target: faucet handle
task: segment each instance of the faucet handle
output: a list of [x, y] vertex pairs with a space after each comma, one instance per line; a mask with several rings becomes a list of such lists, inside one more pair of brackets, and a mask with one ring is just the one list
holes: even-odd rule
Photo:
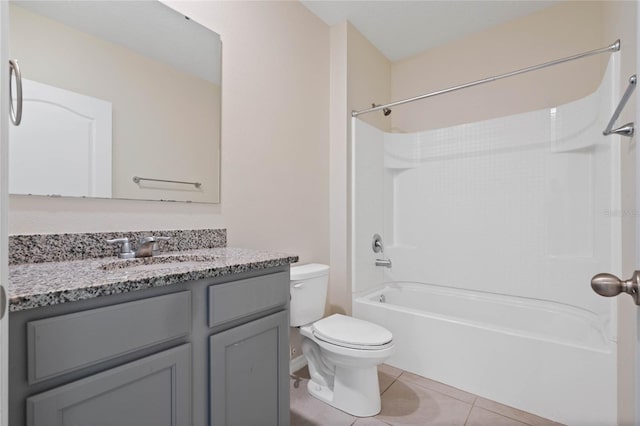
[[131, 249], [128, 237], [122, 237], [124, 238], [111, 239], [107, 239], [106, 242], [110, 244], [118, 244], [120, 247], [120, 252], [118, 253], [118, 257], [124, 259], [133, 258], [135, 254]]
[[147, 243], [153, 243], [152, 248], [152, 255], [156, 255], [159, 254], [160, 250], [159, 249], [158, 242], [163, 241], [167, 241], [171, 239], [171, 237], [163, 236], [147, 236], [145, 237], [141, 237], [139, 241], [140, 246], [141, 245]]
[[374, 253], [380, 253], [384, 254], [384, 247], [382, 239], [380, 235], [376, 233], [373, 237], [372, 246]]
[[161, 236], [157, 237], [154, 237], [156, 241], [153, 245], [152, 250], [153, 255], [156, 255], [160, 253], [160, 251], [158, 243], [160, 241], [167, 241], [171, 239], [171, 237]]

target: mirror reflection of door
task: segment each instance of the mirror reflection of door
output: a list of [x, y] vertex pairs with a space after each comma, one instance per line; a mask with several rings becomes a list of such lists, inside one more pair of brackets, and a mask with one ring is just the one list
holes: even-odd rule
[[111, 198], [112, 193], [111, 189], [112, 117], [112, 106], [110, 102], [105, 101], [29, 80], [23, 79], [24, 106], [28, 111], [28, 118], [23, 121], [20, 126], [10, 126], [10, 164], [15, 165], [11, 170], [9, 180], [9, 192], [15, 194], [56, 195]]
[[[82, 2], [56, 1], [39, 2], [15, 0], [9, 2], [10, 32], [10, 54], [19, 59], [24, 79], [32, 81], [25, 89], [25, 127], [11, 133], [11, 170], [10, 193], [60, 196], [182, 201], [209, 203], [219, 202], [221, 44], [219, 35], [158, 1], [98, 1]], [[105, 122], [72, 98], [82, 96], [110, 104], [111, 124]], [[15, 148], [14, 137], [20, 137], [19, 148]], [[200, 187], [179, 182], [201, 182]], [[133, 181], [136, 176], [155, 180]], [[47, 98], [43, 100], [41, 90], [47, 88]], [[101, 130], [108, 127], [108, 141]]]

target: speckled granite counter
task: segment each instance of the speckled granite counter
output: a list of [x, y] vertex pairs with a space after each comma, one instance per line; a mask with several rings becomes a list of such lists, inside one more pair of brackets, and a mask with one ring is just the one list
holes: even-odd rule
[[[8, 288], [9, 310], [13, 312], [155, 287], [165, 286], [194, 280], [212, 278], [281, 266], [297, 262], [299, 257], [287, 254], [226, 247], [226, 229], [199, 229], [195, 230], [167, 230], [95, 233], [15, 235], [9, 237], [9, 284]], [[160, 246], [162, 254], [149, 258], [121, 260], [116, 258], [117, 248], [106, 243], [105, 239], [128, 237], [134, 246], [139, 238], [147, 235], [159, 235], [171, 237], [169, 241], [163, 241]]]
[[204, 260], [185, 262], [174, 262], [162, 265], [149, 265], [149, 269], [137, 267], [131, 268], [111, 268], [105, 271], [104, 266], [118, 260], [114, 257], [57, 262], [36, 263], [13, 265], [9, 266], [9, 310], [13, 312], [67, 302], [83, 300], [113, 294], [124, 293], [154, 287], [166, 286], [187, 281], [225, 276], [254, 270], [258, 270], [290, 264], [299, 261], [297, 256], [279, 253], [233, 248], [215, 248], [168, 253], [164, 253], [159, 257], [174, 255], [197, 255]]

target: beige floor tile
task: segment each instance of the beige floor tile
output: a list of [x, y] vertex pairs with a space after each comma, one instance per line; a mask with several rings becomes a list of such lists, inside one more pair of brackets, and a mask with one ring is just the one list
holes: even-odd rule
[[474, 406], [480, 407], [493, 412], [525, 423], [529, 425], [538, 426], [559, 426], [560, 424], [524, 411], [495, 402], [484, 398], [478, 397]]
[[380, 420], [395, 426], [406, 425], [463, 425], [471, 409], [471, 405], [446, 395], [404, 380], [401, 375], [382, 396], [382, 412], [376, 417]]
[[498, 414], [476, 406], [474, 406], [471, 411], [467, 420], [464, 426], [527, 426], [527, 424]]
[[404, 380], [418, 385], [444, 394], [470, 404], [475, 403], [476, 396], [472, 394], [439, 382], [419, 376], [415, 374], [407, 372], [402, 372], [401, 378]]
[[400, 375], [403, 371], [397, 368], [383, 364], [378, 367], [378, 375], [380, 394], [383, 394]]
[[[357, 418], [341, 411], [311, 396], [306, 389], [309, 375], [307, 366], [293, 374], [297, 378], [290, 381], [291, 405], [291, 426], [342, 426], [352, 425], [356, 426], [447, 425], [461, 425], [476, 426], [516, 426], [531, 425], [535, 426], [560, 425], [551, 421], [511, 407], [467, 393], [456, 388], [383, 364], [378, 369], [378, 373], [382, 398], [382, 412], [374, 418]], [[298, 387], [293, 386], [298, 381]]]
[[325, 403], [310, 395], [307, 390], [308, 379], [300, 379], [298, 388], [294, 387], [295, 379], [290, 379], [290, 389], [291, 407], [290, 412], [291, 426], [319, 426], [323, 425], [340, 426], [348, 426], [352, 424], [356, 421], [356, 417], [352, 416], [337, 409]]

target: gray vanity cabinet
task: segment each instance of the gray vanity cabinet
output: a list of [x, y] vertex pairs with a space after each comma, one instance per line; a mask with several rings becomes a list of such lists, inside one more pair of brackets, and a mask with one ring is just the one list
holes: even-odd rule
[[27, 398], [27, 426], [116, 426], [127, 425], [182, 426], [190, 424], [191, 403], [190, 405], [191, 352], [189, 343], [180, 346], [48, 391], [31, 397]]
[[283, 266], [181, 283], [14, 312], [9, 316], [9, 387], [9, 425], [14, 426], [207, 426], [213, 425], [284, 426], [289, 425], [289, 396], [288, 373], [289, 351], [289, 266]]
[[289, 425], [288, 349], [288, 332], [289, 320], [287, 311], [282, 311], [214, 335], [210, 337], [210, 389], [211, 426], [261, 426]]

